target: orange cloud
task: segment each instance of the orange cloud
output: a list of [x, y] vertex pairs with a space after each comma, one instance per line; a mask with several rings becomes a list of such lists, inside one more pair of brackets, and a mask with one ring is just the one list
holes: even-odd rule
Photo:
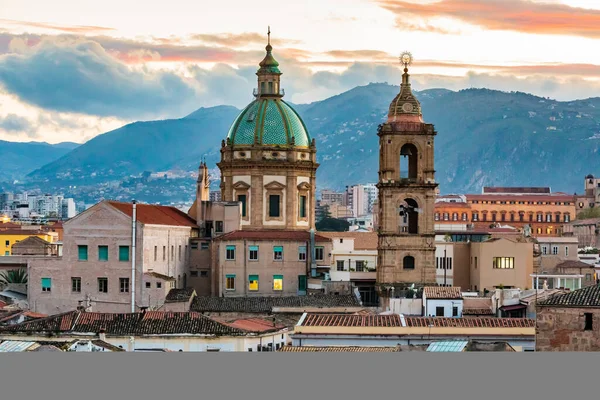
[[27, 21], [20, 21], [0, 19], [0, 24], [4, 23], [5, 24], [15, 25], [27, 27], [31, 27], [40, 28], [59, 31], [77, 34], [94, 33], [112, 31], [116, 29], [106, 27], [94, 26], [68, 26], [56, 25], [47, 23]]
[[534, 34], [549, 34], [579, 36], [593, 38], [600, 38], [600, 10], [595, 10], [568, 6], [562, 4], [540, 3], [527, 0], [440, 0], [434, 3], [420, 4], [399, 0], [374, 0], [382, 7], [396, 14], [398, 25], [405, 26], [407, 21], [416, 16], [427, 19], [435, 17], [449, 17], [494, 30], [508, 30]]

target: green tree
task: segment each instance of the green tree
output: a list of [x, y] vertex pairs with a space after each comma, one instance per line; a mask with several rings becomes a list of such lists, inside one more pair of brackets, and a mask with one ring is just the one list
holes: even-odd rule
[[0, 283], [5, 284], [15, 283], [16, 284], [24, 284], [28, 282], [28, 277], [27, 273], [25, 269], [22, 268], [20, 269], [4, 271], [0, 272]]
[[593, 208], [589, 208], [584, 210], [577, 214], [577, 219], [599, 218], [600, 218], [600, 208], [595, 207]]
[[348, 231], [350, 226], [349, 222], [345, 220], [328, 217], [329, 218], [324, 218], [320, 220], [320, 221], [316, 223], [316, 227], [317, 231], [324, 231], [343, 232]]

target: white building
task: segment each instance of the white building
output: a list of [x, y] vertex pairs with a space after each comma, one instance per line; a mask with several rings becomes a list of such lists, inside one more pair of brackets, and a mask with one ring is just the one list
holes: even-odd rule
[[370, 184], [360, 185], [354, 185], [347, 188], [347, 205], [351, 207], [354, 217], [362, 217], [372, 213], [373, 212], [373, 208], [378, 196], [378, 191], [376, 185], [371, 183]]
[[463, 303], [463, 296], [459, 287], [424, 287], [422, 299], [424, 310], [424, 316], [439, 317], [462, 317]]
[[59, 216], [63, 219], [69, 219], [75, 217], [77, 214], [76, 206], [75, 202], [73, 198], [66, 198], [62, 200], [61, 208]]

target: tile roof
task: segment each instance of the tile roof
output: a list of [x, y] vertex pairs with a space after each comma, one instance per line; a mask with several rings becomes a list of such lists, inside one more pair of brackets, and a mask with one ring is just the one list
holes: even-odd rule
[[376, 232], [317, 232], [318, 235], [323, 236], [330, 239], [336, 239], [343, 238], [354, 239], [354, 250], [377, 250], [378, 244], [378, 236]]
[[493, 310], [490, 308], [463, 308], [462, 313], [463, 316], [467, 316], [472, 315], [470, 316], [490, 315], [494, 315]]
[[246, 318], [224, 323], [234, 328], [241, 329], [245, 331], [257, 333], [264, 333], [282, 330], [287, 327], [285, 325], [275, 324], [271, 321], [259, 318]]
[[570, 224], [574, 226], [587, 225], [593, 225], [600, 224], [600, 218], [590, 218], [588, 219], [575, 220], [570, 223]]
[[40, 347], [35, 341], [16, 341], [8, 340], [4, 341], [0, 344], [0, 352], [20, 352], [27, 351], [33, 347]]
[[4, 230], [0, 230], [0, 235], [14, 235], [27, 236], [42, 235], [46, 235], [49, 233], [39, 230], [38, 230], [16, 229], [8, 229]]
[[527, 194], [533, 194], [531, 193], [540, 194], [550, 194], [551, 192], [550, 187], [484, 187], [482, 191], [487, 194], [492, 193], [498, 193]]
[[[228, 233], [216, 238], [216, 240], [266, 240], [289, 241], [301, 241], [305, 242], [310, 240], [310, 232], [306, 231], [276, 230], [271, 231], [269, 230], [239, 230]], [[315, 242], [330, 242], [332, 240], [319, 234], [315, 234]]]
[[565, 268], [567, 269], [572, 268], [593, 269], [594, 269], [594, 265], [593, 264], [589, 264], [578, 260], [567, 260], [560, 263], [555, 266], [555, 269], [560, 269]]
[[402, 351], [400, 347], [394, 346], [395, 347], [389, 346], [386, 347], [382, 346], [373, 347], [361, 346], [292, 346], [286, 345], [281, 347], [280, 352], [398, 352]]
[[333, 326], [356, 327], [430, 327], [450, 327], [473, 328], [477, 327], [484, 328], [510, 328], [533, 327], [535, 323], [534, 319], [521, 318], [505, 318], [485, 317], [477, 318], [435, 317], [404, 317], [405, 325], [402, 324], [402, 320], [399, 314], [387, 315], [375, 315], [371, 316], [355, 315], [333, 314], [307, 314], [300, 326]]
[[600, 308], [600, 285], [594, 285], [567, 293], [554, 295], [543, 301], [538, 302], [538, 306], [568, 307], [583, 308], [589, 307], [592, 308]]
[[[144, 224], [175, 226], [197, 227], [196, 221], [194, 220], [186, 214], [174, 207], [157, 205], [143, 204], [138, 203], [136, 206], [136, 217], [138, 221]], [[107, 204], [131, 217], [133, 216], [133, 210], [132, 203], [128, 203], [113, 201], [106, 201]]]
[[359, 301], [354, 295], [330, 295], [318, 294], [320, 295], [296, 296], [283, 296], [239, 297], [211, 297], [205, 296], [199, 297], [195, 297], [190, 307], [192, 311], [203, 312], [237, 312], [260, 313], [270, 313], [273, 308], [300, 308], [304, 307], [317, 308], [362, 307]]
[[428, 299], [463, 299], [462, 293], [460, 287], [423, 287], [423, 295]]
[[187, 288], [183, 289], [171, 289], [168, 293], [165, 299], [165, 303], [178, 302], [185, 302], [189, 301], [191, 297], [195, 295], [195, 290], [192, 288]]
[[241, 336], [250, 334], [251, 332], [222, 323], [196, 312], [176, 312], [150, 311], [139, 313], [127, 313], [119, 314], [73, 311], [45, 318], [0, 328], [0, 332], [26, 333], [31, 332], [96, 333], [104, 331], [106, 335], [150, 335], [173, 334], [186, 334], [228, 336]]
[[159, 279], [161, 279], [167, 281], [173, 281], [177, 280], [173, 277], [171, 277], [155, 272], [151, 271], [153, 272], [144, 272], [145, 277], [146, 276], [153, 277]]

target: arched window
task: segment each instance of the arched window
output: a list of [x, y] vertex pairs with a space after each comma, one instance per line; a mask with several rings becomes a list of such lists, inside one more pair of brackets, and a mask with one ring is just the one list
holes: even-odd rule
[[399, 176], [400, 179], [407, 179], [412, 181], [416, 180], [417, 176], [418, 160], [418, 151], [415, 145], [408, 143], [403, 145], [400, 151], [400, 155]]
[[555, 215], [555, 222], [558, 223], [560, 222], [561, 213], [559, 212], [558, 211]]
[[477, 217], [479, 217], [478, 212], [473, 212], [472, 215], [472, 221], [478, 221], [479, 218]]
[[444, 221], [448, 221], [449, 219], [449, 213], [445, 212], [444, 214], [443, 212], [443, 217]]
[[[401, 232], [412, 234], [418, 234], [418, 221], [419, 207], [416, 201], [410, 198], [406, 198], [399, 208], [399, 212], [400, 224]], [[447, 213], [444, 213], [444, 217], [446, 217]]]
[[564, 222], [570, 222], [570, 215], [569, 213], [565, 213], [564, 216]]
[[415, 261], [414, 257], [410, 256], [405, 256], [403, 259], [403, 269], [415, 269]]
[[452, 216], [452, 220], [455, 221], [459, 220], [458, 219], [458, 213], [456, 212], [454, 212]]
[[434, 218], [437, 222], [438, 220], [439, 222], [440, 216], [439, 212], [436, 212], [434, 216]]
[[497, 213], [494, 211], [492, 211], [492, 220], [494, 223], [497, 219]]
[[467, 213], [465, 212], [463, 212], [462, 215], [462, 221], [467, 221], [468, 219]]

